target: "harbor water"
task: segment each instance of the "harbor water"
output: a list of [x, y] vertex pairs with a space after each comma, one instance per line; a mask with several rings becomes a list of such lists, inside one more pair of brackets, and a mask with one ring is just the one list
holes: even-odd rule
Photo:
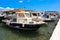
[[9, 26], [4, 26], [1, 22], [0, 25], [0, 40], [49, 40], [50, 37], [58, 21], [51, 21], [53, 22], [48, 22], [47, 25], [41, 25], [41, 27], [36, 31], [26, 31], [15, 29], [7, 27]]

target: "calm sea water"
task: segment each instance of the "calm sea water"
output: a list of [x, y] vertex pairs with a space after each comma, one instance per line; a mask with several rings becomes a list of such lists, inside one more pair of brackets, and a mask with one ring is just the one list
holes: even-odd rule
[[48, 22], [48, 24], [47, 25], [43, 25], [36, 31], [35, 32], [31, 31], [23, 31], [15, 29], [12, 29], [7, 26], [8, 27], [4, 26], [2, 26], [4, 25], [0, 23], [0, 40], [49, 40], [50, 37], [53, 31], [53, 30], [55, 27], [57, 23], [57, 21], [53, 21], [55, 22]]

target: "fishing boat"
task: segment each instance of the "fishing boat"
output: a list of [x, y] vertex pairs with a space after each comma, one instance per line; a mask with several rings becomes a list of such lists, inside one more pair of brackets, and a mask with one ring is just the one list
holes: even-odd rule
[[44, 13], [37, 13], [39, 14], [39, 18], [42, 18], [43, 21], [48, 22], [57, 20], [58, 16], [57, 14], [52, 14], [54, 15], [50, 14], [47, 14], [43, 12]]
[[49, 15], [44, 13], [43, 13], [38, 17], [41, 18], [44, 22], [48, 22], [52, 21], [50, 17], [49, 19]]
[[16, 16], [13, 16], [16, 18], [11, 17], [13, 18], [9, 19], [2, 20], [2, 23], [9, 26], [10, 27], [19, 29], [26, 30], [34, 30], [34, 31], [38, 30], [41, 26], [43, 24], [47, 24], [45, 22], [41, 21], [38, 20], [34, 21], [31, 16], [32, 16], [32, 14], [28, 12], [16, 12]]
[[10, 17], [16, 13], [12, 11], [14, 10], [7, 10], [9, 11], [5, 11], [3, 12], [4, 18], [5, 19], [6, 19]]
[[45, 22], [51, 21], [51, 18], [48, 18], [49, 16], [45, 14], [41, 14], [36, 12], [31, 14], [33, 15], [33, 19], [37, 20], [38, 17], [38, 20], [41, 20]]
[[54, 14], [50, 13], [50, 15], [49, 15], [52, 21], [53, 20], [57, 20], [58, 18], [58, 14]]

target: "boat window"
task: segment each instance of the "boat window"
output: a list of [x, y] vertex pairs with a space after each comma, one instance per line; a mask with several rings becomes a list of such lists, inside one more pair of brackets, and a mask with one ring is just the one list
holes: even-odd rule
[[20, 17], [24, 17], [24, 14], [22, 13], [19, 14]]
[[38, 15], [39, 16], [41, 16], [39, 12]]
[[33, 16], [37, 16], [37, 13], [32, 13]]
[[43, 14], [42, 12], [41, 14]]
[[16, 14], [14, 14], [13, 13], [12, 18], [17, 18]]
[[30, 13], [26, 13], [24, 14], [28, 17], [31, 17]]

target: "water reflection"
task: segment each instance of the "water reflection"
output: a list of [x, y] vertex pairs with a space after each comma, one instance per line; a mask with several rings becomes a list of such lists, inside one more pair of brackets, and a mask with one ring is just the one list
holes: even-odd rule
[[18, 36], [28, 37], [31, 38], [35, 37], [39, 37], [40, 35], [38, 31], [27, 31], [18, 29], [14, 29], [7, 26], [6, 27], [4, 26], [1, 27], [7, 31], [10, 31], [14, 34]]

